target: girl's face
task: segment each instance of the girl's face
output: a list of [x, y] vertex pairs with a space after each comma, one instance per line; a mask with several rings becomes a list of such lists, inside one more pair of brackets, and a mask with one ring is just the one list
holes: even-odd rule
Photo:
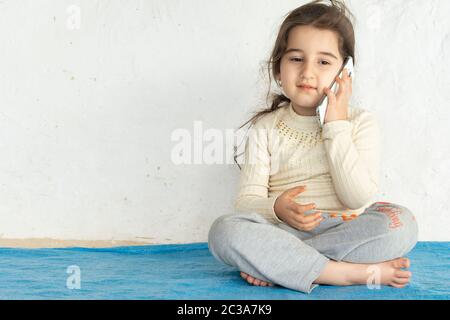
[[[309, 26], [297, 26], [290, 31], [287, 49], [281, 61], [279, 80], [281, 80], [283, 91], [292, 102], [296, 111], [302, 115], [309, 116], [315, 115], [317, 105], [324, 94], [323, 91], [325, 87], [329, 87], [337, 75], [344, 61], [338, 50], [338, 37], [335, 32], [328, 30], [322, 30]], [[314, 88], [306, 89], [301, 87], [304, 83]]]

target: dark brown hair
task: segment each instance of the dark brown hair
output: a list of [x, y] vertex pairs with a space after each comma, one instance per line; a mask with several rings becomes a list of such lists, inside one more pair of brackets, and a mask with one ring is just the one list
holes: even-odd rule
[[[249, 123], [252, 125], [263, 115], [273, 112], [282, 107], [285, 102], [290, 103], [290, 99], [283, 94], [271, 93], [271, 75], [275, 78], [279, 75], [282, 58], [287, 48], [289, 32], [296, 26], [311, 26], [319, 29], [335, 31], [338, 36], [338, 41], [339, 51], [342, 57], [351, 56], [356, 64], [355, 53], [355, 39], [353, 26], [347, 13], [354, 19], [354, 17], [343, 2], [340, 0], [314, 0], [291, 11], [284, 20], [280, 27], [276, 41], [269, 60], [265, 62], [269, 77], [269, 88], [266, 97], [266, 104], [271, 105], [269, 108], [258, 111], [247, 121], [238, 128], [240, 129]], [[235, 162], [237, 148], [235, 145]]]

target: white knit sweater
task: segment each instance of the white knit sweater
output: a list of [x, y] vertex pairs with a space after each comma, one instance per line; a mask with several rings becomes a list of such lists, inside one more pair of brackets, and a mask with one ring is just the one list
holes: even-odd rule
[[348, 119], [328, 122], [321, 129], [316, 116], [302, 116], [296, 113], [290, 102], [275, 111], [259, 118], [252, 128], [245, 145], [245, 156], [240, 179], [238, 194], [235, 204], [236, 210], [244, 212], [258, 212], [274, 223], [283, 223], [276, 215], [273, 208], [276, 199], [283, 191], [297, 186], [306, 185], [307, 189], [296, 197], [295, 201], [300, 204], [316, 203], [317, 210], [332, 212], [339, 215], [346, 214], [361, 214], [372, 202], [372, 198], [378, 192], [379, 176], [379, 166], [380, 134], [376, 117], [368, 111], [350, 106], [348, 110]]

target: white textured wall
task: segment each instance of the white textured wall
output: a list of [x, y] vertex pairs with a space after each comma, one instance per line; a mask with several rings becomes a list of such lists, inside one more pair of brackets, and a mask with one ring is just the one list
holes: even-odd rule
[[[268, 58], [278, 27], [286, 13], [306, 1], [238, 0], [148, 0], [144, 1], [94, 0], [77, 1], [53, 0], [4, 0], [0, 5], [0, 238], [46, 238], [92, 240], [119, 239], [165, 243], [206, 242], [208, 229], [215, 217], [232, 212], [239, 172], [236, 166], [229, 164], [208, 164], [175, 165], [170, 158], [174, 143], [170, 135], [178, 128], [185, 128], [194, 134], [194, 121], [201, 121], [204, 130], [214, 128], [221, 130], [236, 128], [264, 98], [266, 87], [259, 70], [263, 60]], [[383, 172], [378, 200], [397, 202], [414, 210], [420, 225], [420, 240], [449, 240], [450, 149], [448, 139], [450, 135], [450, 23], [447, 17], [450, 10], [450, 0], [354, 0], [347, 2], [357, 18], [357, 81], [354, 85], [353, 103], [376, 112], [383, 128]], [[77, 7], [80, 11], [79, 30], [76, 17]]]

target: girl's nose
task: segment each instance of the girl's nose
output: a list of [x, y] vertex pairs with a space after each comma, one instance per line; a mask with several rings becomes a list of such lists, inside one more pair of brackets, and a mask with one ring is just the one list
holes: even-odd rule
[[303, 80], [309, 80], [313, 79], [313, 66], [309, 63], [305, 63], [303, 68], [300, 74]]

